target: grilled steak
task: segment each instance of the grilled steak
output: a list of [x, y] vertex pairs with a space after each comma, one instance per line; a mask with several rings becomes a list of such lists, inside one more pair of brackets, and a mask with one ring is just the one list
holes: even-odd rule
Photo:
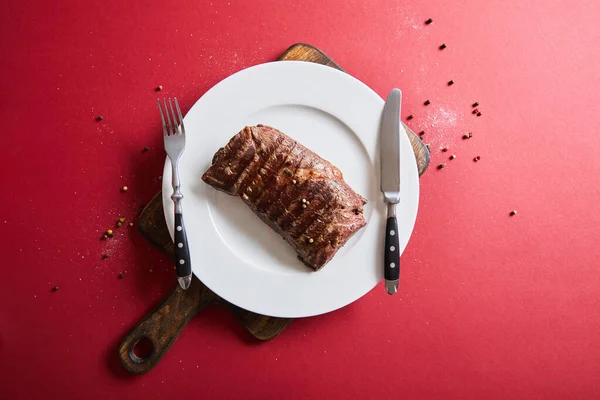
[[262, 125], [246, 127], [232, 138], [224, 148], [219, 149], [213, 158], [212, 164], [201, 178], [216, 189], [231, 195], [237, 195], [267, 224], [284, 238], [296, 251], [300, 260], [315, 271], [321, 269], [348, 240], [356, 232], [366, 224], [363, 214], [365, 199], [350, 188], [339, 169], [313, 152], [276, 129]]

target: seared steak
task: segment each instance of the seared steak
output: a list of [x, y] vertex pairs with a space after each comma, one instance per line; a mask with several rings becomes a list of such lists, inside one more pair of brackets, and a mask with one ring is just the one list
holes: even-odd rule
[[276, 129], [262, 125], [246, 127], [232, 138], [224, 148], [219, 149], [213, 157], [212, 164], [201, 178], [216, 189], [231, 195], [237, 195], [267, 224], [284, 238], [296, 251], [300, 260], [315, 271], [321, 269], [348, 240], [356, 232], [366, 224], [363, 214], [363, 206], [367, 201], [349, 187], [339, 169], [313, 152]]

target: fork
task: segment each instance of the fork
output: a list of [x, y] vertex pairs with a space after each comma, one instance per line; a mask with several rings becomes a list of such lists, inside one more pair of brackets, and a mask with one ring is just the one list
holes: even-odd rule
[[177, 99], [174, 97], [175, 109], [173, 103], [169, 97], [167, 106], [167, 99], [162, 99], [162, 107], [160, 98], [158, 101], [158, 106], [162, 122], [165, 150], [171, 162], [172, 168], [172, 184], [173, 192], [170, 198], [174, 201], [175, 223], [174, 235], [175, 249], [176, 270], [178, 278], [178, 282], [182, 289], [187, 290], [191, 284], [192, 274], [189, 250], [182, 212], [182, 202], [183, 196], [180, 190], [180, 183], [178, 169], [178, 162], [185, 149], [185, 129], [183, 123], [183, 119]]

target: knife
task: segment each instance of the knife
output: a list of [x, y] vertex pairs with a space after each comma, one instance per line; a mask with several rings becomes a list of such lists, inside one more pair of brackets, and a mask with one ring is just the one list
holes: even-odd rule
[[382, 115], [380, 134], [381, 189], [383, 193], [384, 201], [387, 206], [387, 215], [385, 237], [384, 260], [384, 271], [385, 287], [388, 294], [392, 295], [396, 293], [398, 289], [400, 270], [400, 254], [398, 228], [396, 216], [396, 206], [400, 201], [400, 135], [401, 131], [400, 122], [401, 91], [396, 88], [391, 90], [385, 103]]

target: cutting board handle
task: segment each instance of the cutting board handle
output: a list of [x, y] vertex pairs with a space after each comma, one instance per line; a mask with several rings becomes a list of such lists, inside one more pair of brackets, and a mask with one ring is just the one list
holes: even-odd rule
[[165, 301], [136, 325], [123, 340], [118, 349], [118, 358], [125, 369], [132, 373], [139, 374], [145, 373], [154, 368], [175, 342], [181, 332], [194, 316], [205, 307], [218, 300], [215, 294], [200, 283], [199, 279], [193, 279], [190, 288], [184, 291], [177, 285], [176, 289], [167, 297]]

